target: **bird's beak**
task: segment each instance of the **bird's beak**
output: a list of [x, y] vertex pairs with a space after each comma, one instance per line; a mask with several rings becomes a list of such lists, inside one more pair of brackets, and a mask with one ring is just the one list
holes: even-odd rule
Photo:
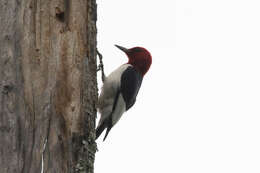
[[128, 49], [118, 45], [114, 45], [121, 50], [126, 53], [128, 53], [129, 50]]

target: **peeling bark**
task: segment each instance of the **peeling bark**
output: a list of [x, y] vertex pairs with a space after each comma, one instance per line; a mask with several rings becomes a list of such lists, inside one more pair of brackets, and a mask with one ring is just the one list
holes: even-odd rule
[[[1, 0], [0, 5], [0, 109], [0, 173], [34, 173], [42, 171], [52, 173], [83, 172], [93, 172], [94, 155], [96, 150], [95, 137], [95, 125], [97, 92], [96, 71], [96, 0]], [[44, 168], [42, 168], [42, 154], [43, 158]], [[47, 139], [45, 150], [44, 145]]]

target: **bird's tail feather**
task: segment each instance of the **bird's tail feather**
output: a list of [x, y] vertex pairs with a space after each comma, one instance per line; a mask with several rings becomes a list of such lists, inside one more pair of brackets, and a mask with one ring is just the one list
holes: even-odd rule
[[104, 136], [103, 140], [104, 142], [108, 134], [111, 129], [111, 127], [107, 127], [105, 137]]
[[98, 126], [96, 130], [96, 139], [99, 137], [106, 127], [106, 123], [104, 122]]

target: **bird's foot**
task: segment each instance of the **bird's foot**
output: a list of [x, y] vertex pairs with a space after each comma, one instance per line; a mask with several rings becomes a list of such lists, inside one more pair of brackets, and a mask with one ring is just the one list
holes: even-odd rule
[[102, 82], [106, 81], [105, 80], [105, 76], [104, 69], [103, 60], [102, 62], [103, 56], [102, 55], [98, 50], [97, 48], [96, 50], [97, 54], [99, 58], [99, 64], [97, 70], [98, 71], [102, 70], [101, 71], [102, 75]]

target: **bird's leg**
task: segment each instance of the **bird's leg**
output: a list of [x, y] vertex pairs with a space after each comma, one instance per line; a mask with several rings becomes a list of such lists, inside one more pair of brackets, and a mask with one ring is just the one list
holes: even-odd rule
[[97, 48], [96, 51], [99, 58], [99, 64], [97, 70], [97, 71], [101, 70], [102, 76], [102, 82], [106, 81], [105, 80], [105, 76], [104, 69], [103, 60], [102, 62], [103, 56], [102, 55], [98, 50]]

